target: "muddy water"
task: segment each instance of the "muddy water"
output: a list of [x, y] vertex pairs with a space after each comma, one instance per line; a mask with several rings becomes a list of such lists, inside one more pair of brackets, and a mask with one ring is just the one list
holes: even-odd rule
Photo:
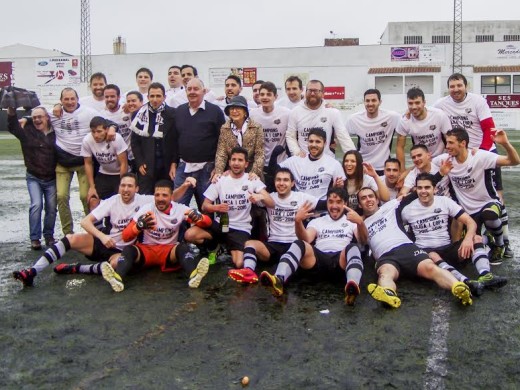
[[[101, 278], [89, 276], [58, 276], [49, 269], [38, 276], [34, 288], [23, 289], [10, 276], [10, 272], [30, 265], [38, 256], [27, 248], [27, 217], [28, 199], [21, 162], [1, 161], [0, 188], [2, 230], [0, 256], [0, 387], [16, 389], [98, 388], [161, 389], [239, 389], [241, 376], [250, 376], [250, 389], [344, 389], [417, 388], [432, 389], [517, 388], [520, 381], [519, 265], [517, 259], [493, 268], [495, 273], [509, 276], [510, 284], [499, 292], [488, 292], [468, 308], [461, 307], [449, 293], [439, 290], [431, 283], [399, 282], [399, 291], [403, 304], [399, 310], [385, 310], [365, 293], [366, 284], [376, 279], [374, 271], [367, 268], [362, 282], [363, 292], [354, 308], [344, 306], [342, 284], [301, 280], [289, 285], [287, 295], [280, 301], [259, 286], [241, 287], [226, 278], [227, 264], [214, 265], [198, 290], [189, 290], [183, 276], [151, 271], [128, 278], [125, 292], [116, 295]], [[519, 170], [504, 173], [514, 250], [519, 254], [520, 196], [516, 188], [520, 178]], [[75, 221], [79, 223], [81, 206], [76, 195], [72, 195]], [[76, 253], [69, 253], [64, 260], [70, 262], [83, 259]], [[466, 269], [467, 274], [474, 275], [472, 269]]]

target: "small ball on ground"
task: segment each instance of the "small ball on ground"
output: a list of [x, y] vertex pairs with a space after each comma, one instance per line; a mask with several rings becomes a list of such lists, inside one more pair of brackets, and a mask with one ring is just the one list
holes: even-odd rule
[[244, 387], [248, 386], [249, 382], [250, 381], [248, 376], [244, 376], [241, 380], [241, 383], [243, 387]]

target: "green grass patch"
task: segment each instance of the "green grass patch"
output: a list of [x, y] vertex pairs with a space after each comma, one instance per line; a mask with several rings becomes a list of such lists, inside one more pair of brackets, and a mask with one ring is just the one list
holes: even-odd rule
[[12, 160], [23, 159], [22, 151], [21, 150], [20, 141], [13, 136], [9, 134], [3, 134], [0, 138], [0, 159], [7, 159]]

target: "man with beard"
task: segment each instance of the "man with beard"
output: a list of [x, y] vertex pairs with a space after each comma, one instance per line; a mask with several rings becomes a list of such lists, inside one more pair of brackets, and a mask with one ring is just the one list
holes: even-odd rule
[[328, 155], [333, 156], [330, 146], [333, 136], [335, 136], [336, 143], [340, 145], [343, 152], [356, 149], [347, 131], [343, 122], [339, 110], [332, 108], [327, 108], [323, 99], [324, 87], [323, 83], [318, 80], [312, 80], [307, 83], [305, 94], [305, 101], [293, 109], [289, 117], [288, 127], [286, 135], [287, 143], [292, 156], [297, 156], [304, 157], [307, 152], [307, 143], [310, 130], [315, 129], [319, 129], [325, 132], [326, 136], [325, 145], [325, 151]]
[[106, 77], [102, 72], [93, 73], [90, 79], [89, 87], [92, 95], [88, 96], [84, 96], [79, 99], [79, 104], [82, 105], [87, 106], [99, 112], [101, 112], [105, 107], [104, 93], [104, 89], [107, 83]]
[[368, 284], [368, 292], [373, 298], [393, 308], [397, 308], [401, 305], [401, 301], [396, 292], [396, 282], [401, 275], [413, 278], [418, 276], [433, 281], [443, 289], [451, 290], [452, 294], [460, 300], [463, 305], [471, 305], [472, 301], [469, 287], [455, 278], [450, 272], [437, 266], [431, 259], [426, 252], [415, 245], [405, 233], [400, 216], [400, 208], [405, 206], [397, 199], [392, 200], [379, 207], [379, 200], [374, 190], [364, 187], [358, 193], [358, 201], [363, 213], [364, 223], [368, 231], [368, 244], [376, 261], [376, 266], [379, 282]]
[[318, 200], [314, 197], [305, 193], [292, 191], [295, 183], [293, 174], [288, 168], [280, 168], [275, 172], [274, 183], [276, 192], [269, 193], [274, 202], [274, 207], [267, 207], [267, 213], [269, 220], [269, 236], [267, 242], [256, 240], [247, 240], [244, 246], [244, 259], [243, 268], [234, 269], [228, 270], [228, 276], [239, 283], [245, 284], [258, 282], [258, 277], [255, 271], [257, 264], [257, 258], [263, 262], [272, 261], [279, 261], [281, 256], [287, 251], [292, 243], [297, 239], [294, 226], [295, 216], [298, 210], [305, 205], [307, 205], [314, 209]]
[[141, 194], [153, 194], [155, 182], [162, 179], [170, 179], [169, 175], [170, 161], [166, 160], [167, 153], [164, 140], [165, 136], [173, 130], [174, 124], [175, 110], [164, 103], [165, 95], [164, 85], [158, 83], [152, 83], [149, 88], [148, 97], [148, 103], [141, 107], [134, 118], [130, 127], [133, 132], [131, 138], [131, 143], [138, 174]]
[[[186, 231], [185, 240], [200, 245], [204, 244], [209, 251], [214, 251], [219, 243], [224, 243], [231, 254], [234, 265], [238, 268], [243, 268], [243, 254], [245, 242], [250, 239], [252, 227], [251, 209], [253, 204], [263, 203], [265, 207], [273, 207], [275, 203], [265, 189], [265, 184], [258, 179], [251, 180], [246, 170], [248, 163], [248, 151], [241, 147], [236, 147], [231, 150], [229, 161], [229, 174], [221, 176], [216, 183], [211, 184], [204, 194], [205, 199], [201, 209], [206, 213], [227, 213], [229, 220], [229, 232], [224, 232], [216, 221], [207, 231], [197, 227], [192, 227]], [[221, 203], [215, 203], [219, 199]]]
[[304, 156], [294, 156], [282, 162], [280, 166], [290, 169], [294, 175], [297, 190], [312, 195], [320, 200], [316, 208], [320, 210], [324, 210], [326, 205], [326, 195], [329, 187], [334, 186], [339, 179], [346, 180], [343, 168], [338, 161], [325, 153], [326, 142], [327, 136], [324, 130], [318, 129], [310, 129], [308, 136], [308, 154]]
[[426, 106], [425, 97], [423, 91], [419, 88], [411, 88], [407, 93], [407, 101], [409, 117], [405, 116], [401, 118], [396, 130], [398, 134], [396, 150], [396, 155], [404, 170], [405, 166], [404, 150], [406, 143], [406, 137], [411, 136], [414, 145], [420, 144], [425, 145], [432, 157], [436, 157], [444, 152], [445, 142], [444, 138], [447, 131], [451, 129], [451, 124], [447, 115], [441, 110], [437, 108]]
[[[412, 195], [415, 199], [403, 208], [401, 213], [403, 225], [409, 225], [417, 246], [427, 252], [432, 260], [440, 267], [447, 270], [460, 281], [469, 286], [473, 295], [480, 296], [485, 288], [501, 288], [507, 283], [507, 279], [491, 273], [489, 260], [480, 235], [477, 231], [477, 224], [457, 203], [446, 197], [434, 195], [434, 176], [428, 173], [422, 173], [417, 176], [416, 183], [416, 194]], [[463, 239], [452, 243], [450, 235], [450, 219], [455, 219], [466, 226], [466, 232]], [[470, 280], [455, 268], [471, 260], [480, 276], [476, 281]]]
[[[311, 203], [305, 203], [297, 212], [295, 218], [295, 229], [298, 240], [294, 241], [286, 253], [282, 255], [274, 275], [264, 270], [260, 276], [260, 280], [263, 285], [269, 287], [274, 296], [282, 296], [284, 289], [284, 285], [292, 274], [300, 267], [305, 270], [311, 270], [316, 272], [321, 276], [346, 274], [345, 301], [348, 305], [352, 306], [360, 292], [359, 285], [363, 270], [363, 263], [358, 245], [353, 242], [354, 236], [359, 244], [365, 245], [368, 234], [362, 218], [353, 210], [347, 207], [347, 195], [345, 189], [336, 187], [329, 190], [327, 194], [327, 215], [311, 220], [305, 229], [304, 221], [313, 216]], [[310, 245], [315, 241], [314, 247]]]
[[447, 133], [446, 140], [446, 147], [447, 153], [436, 157], [432, 163], [439, 166], [440, 174], [448, 176], [458, 202], [477, 223], [477, 232], [481, 231], [483, 224], [494, 239], [494, 247], [490, 256], [492, 263], [498, 264], [504, 259], [505, 243], [501, 218], [503, 210], [499, 197], [493, 183], [493, 170], [498, 167], [519, 165], [520, 161], [518, 153], [509, 141], [507, 135], [504, 130], [497, 130], [491, 140], [505, 147], [507, 155], [501, 156], [495, 153], [483, 150], [479, 150], [474, 154], [468, 150], [469, 138], [468, 132], [462, 128], [454, 128]]
[[[399, 191], [399, 186], [398, 182], [400, 177], [401, 167], [399, 160], [395, 158], [389, 158], [385, 161], [384, 168], [384, 175], [379, 176], [387, 188], [389, 192], [390, 196], [390, 200], [397, 198]], [[382, 202], [383, 204], [386, 202]]]
[[[24, 286], [32, 286], [35, 277], [49, 265], [60, 260], [69, 250], [75, 250], [85, 255], [89, 260], [98, 261], [108, 261], [112, 258], [117, 258], [123, 247], [133, 242], [125, 243], [122, 238], [122, 232], [136, 211], [142, 206], [153, 200], [152, 196], [145, 196], [137, 194], [138, 189], [137, 178], [134, 174], [127, 173], [122, 176], [119, 186], [119, 194], [113, 196], [105, 201], [82, 220], [81, 225], [87, 233], [68, 234], [63, 238], [51, 245], [46, 251], [34, 264], [31, 268], [13, 272], [13, 277], [22, 282]], [[60, 274], [84, 273], [91, 274], [101, 274], [100, 264], [89, 265], [73, 264], [60, 264], [53, 269]], [[111, 231], [107, 234], [95, 227], [94, 223], [108, 217], [112, 219]]]
[[120, 90], [118, 86], [114, 84], [108, 84], [103, 91], [105, 102], [105, 107], [101, 112], [101, 116], [117, 125], [117, 131], [123, 138], [128, 148], [127, 151], [128, 164], [132, 172], [135, 172], [135, 163], [133, 154], [131, 148], [131, 137], [132, 131], [130, 127], [132, 120], [132, 114], [140, 108], [142, 104], [137, 96], [133, 95], [131, 91], [127, 95], [125, 108], [126, 112], [120, 104]]
[[205, 227], [211, 224], [210, 218], [186, 206], [172, 201], [172, 183], [168, 180], [160, 180], [155, 184], [154, 193], [154, 202], [144, 205], [133, 217], [122, 233], [122, 237], [125, 242], [133, 242], [139, 236], [143, 237], [134, 245], [127, 245], [119, 258], [101, 264], [101, 270], [103, 277], [116, 293], [124, 290], [123, 277], [131, 270], [135, 271], [150, 267], [159, 266], [162, 272], [171, 272], [183, 269], [189, 276], [188, 287], [197, 288], [208, 271], [209, 265], [207, 258], [197, 259], [189, 250], [187, 244], [178, 244], [179, 227], [185, 220], [198, 226]]
[[390, 156], [390, 151], [394, 132], [397, 126], [400, 117], [398, 113], [380, 108], [381, 102], [381, 95], [379, 90], [375, 89], [367, 89], [364, 94], [364, 102], [365, 110], [354, 114], [348, 118], [345, 126], [349, 134], [358, 136], [358, 149], [363, 158], [363, 161], [371, 164], [379, 175], [383, 175], [384, 163]]

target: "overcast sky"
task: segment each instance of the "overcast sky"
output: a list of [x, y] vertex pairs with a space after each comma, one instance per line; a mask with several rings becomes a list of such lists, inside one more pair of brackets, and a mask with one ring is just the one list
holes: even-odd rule
[[[133, 0], [90, 0], [91, 10], [91, 54], [112, 54], [112, 41], [119, 34], [127, 41], [127, 53], [189, 51], [258, 48], [322, 46], [325, 38], [332, 38], [331, 30], [337, 38], [359, 37], [361, 45], [377, 44], [387, 22], [437, 20], [453, 20], [453, 0], [364, 0], [359, 1], [339, 0], [259, 0], [255, 2], [247, 0], [196, 0], [192, 1], [158, 0], [139, 1]], [[72, 54], [80, 54], [80, 0], [1, 0], [0, 47], [18, 43], [49, 49], [55, 49]], [[463, 20], [520, 20], [520, 0], [463, 0]]]

